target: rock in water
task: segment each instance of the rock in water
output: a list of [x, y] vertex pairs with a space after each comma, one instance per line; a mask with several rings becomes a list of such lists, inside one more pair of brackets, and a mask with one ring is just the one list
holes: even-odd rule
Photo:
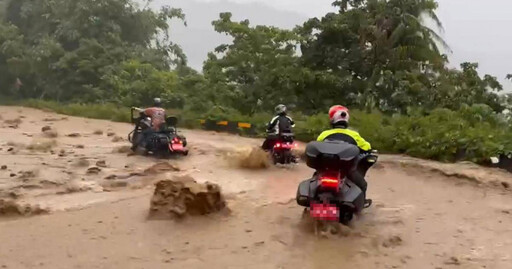
[[70, 137], [81, 137], [81, 134], [79, 133], [71, 133], [66, 136]]
[[49, 210], [41, 208], [39, 205], [31, 205], [27, 204], [23, 205], [13, 200], [8, 200], [0, 199], [0, 217], [5, 216], [30, 216], [44, 214], [49, 213]]
[[97, 167], [91, 167], [87, 169], [86, 174], [90, 175], [94, 174], [98, 174], [102, 171], [101, 168]]
[[223, 196], [222, 196], [220, 187], [216, 184], [209, 183], [199, 184], [191, 176], [185, 176], [181, 177], [175, 177], [171, 180], [163, 180], [156, 183], [156, 187], [151, 202], [149, 216], [151, 218], [181, 218], [187, 215], [204, 215], [220, 211], [226, 208], [226, 204]]
[[169, 172], [177, 172], [181, 170], [180, 168], [167, 162], [160, 162], [144, 170], [144, 173], [148, 175], [152, 175]]

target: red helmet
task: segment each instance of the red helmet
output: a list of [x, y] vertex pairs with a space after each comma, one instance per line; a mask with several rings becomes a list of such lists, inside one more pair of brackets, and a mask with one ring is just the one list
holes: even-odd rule
[[337, 123], [344, 122], [348, 123], [350, 117], [349, 113], [349, 109], [343, 106], [339, 105], [335, 105], [330, 108], [329, 113], [329, 117], [331, 124], [335, 124]]

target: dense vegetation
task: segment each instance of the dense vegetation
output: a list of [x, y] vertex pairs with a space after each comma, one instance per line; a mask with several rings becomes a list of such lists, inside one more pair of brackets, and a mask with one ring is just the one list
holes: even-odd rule
[[[148, 105], [154, 96], [162, 96], [168, 106], [179, 110], [188, 124], [201, 117], [236, 120], [249, 120], [262, 126], [277, 102], [288, 104], [299, 121], [296, 133], [304, 140], [311, 139], [328, 126], [324, 111], [332, 104], [344, 104], [354, 109], [353, 126], [383, 151], [405, 153], [416, 156], [449, 161], [465, 159], [480, 161], [495, 154], [506, 153], [512, 149], [511, 121], [503, 112], [511, 108], [511, 98], [499, 93], [503, 87], [494, 76], [478, 74], [478, 63], [463, 63], [460, 69], [449, 69], [444, 53], [450, 48], [437, 33], [442, 27], [435, 13], [438, 4], [433, 0], [343, 0], [334, 2], [340, 11], [309, 20], [292, 31], [269, 26], [252, 26], [249, 21], [234, 22], [230, 13], [223, 13], [212, 24], [216, 31], [232, 37], [233, 43], [220, 45], [208, 55], [201, 74], [187, 67], [185, 56], [169, 35], [169, 19], [186, 20], [180, 9], [165, 7], [158, 11], [134, 4], [131, 0], [0, 0], [0, 95], [16, 100], [39, 99], [28, 104], [55, 108], [56, 103], [82, 103], [62, 106], [61, 112], [75, 115], [91, 107], [104, 113], [118, 111], [102, 117], [124, 120], [118, 113], [120, 107]], [[429, 29], [423, 20], [435, 21], [439, 29]]]

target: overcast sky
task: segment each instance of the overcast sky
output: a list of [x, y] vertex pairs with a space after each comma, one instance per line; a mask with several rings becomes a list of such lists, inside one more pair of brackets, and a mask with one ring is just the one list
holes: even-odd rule
[[[454, 52], [450, 57], [452, 66], [458, 66], [460, 62], [469, 61], [475, 61], [480, 63], [480, 72], [494, 75], [503, 81], [506, 74], [512, 73], [512, 0], [438, 0], [439, 6], [438, 14], [445, 27], [444, 37]], [[260, 3], [278, 9], [296, 13], [309, 17], [321, 16], [330, 11], [334, 10], [331, 6], [332, 0], [228, 0], [237, 3]], [[222, 0], [197, 0], [204, 2], [216, 2]], [[512, 88], [512, 83], [506, 83], [508, 90]]]

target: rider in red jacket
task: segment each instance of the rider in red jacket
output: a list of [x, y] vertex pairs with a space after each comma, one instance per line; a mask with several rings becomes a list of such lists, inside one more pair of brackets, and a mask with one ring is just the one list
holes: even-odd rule
[[165, 123], [165, 117], [166, 119], [165, 111], [161, 106], [161, 102], [159, 98], [155, 98], [155, 103], [153, 107], [147, 108], [145, 109], [143, 113], [147, 116], [151, 118], [152, 125], [152, 129], [155, 131], [160, 131], [160, 127], [161, 128], [163, 123]]
[[161, 131], [162, 126], [165, 122], [166, 116], [166, 112], [162, 107], [162, 103], [160, 98], [155, 98], [153, 107], [148, 108], [141, 110], [142, 115], [151, 118], [150, 124], [151, 128], [148, 128], [142, 131], [138, 137], [136, 143], [134, 143], [133, 148], [136, 149], [139, 147], [144, 148], [146, 147], [147, 141], [151, 134]]

